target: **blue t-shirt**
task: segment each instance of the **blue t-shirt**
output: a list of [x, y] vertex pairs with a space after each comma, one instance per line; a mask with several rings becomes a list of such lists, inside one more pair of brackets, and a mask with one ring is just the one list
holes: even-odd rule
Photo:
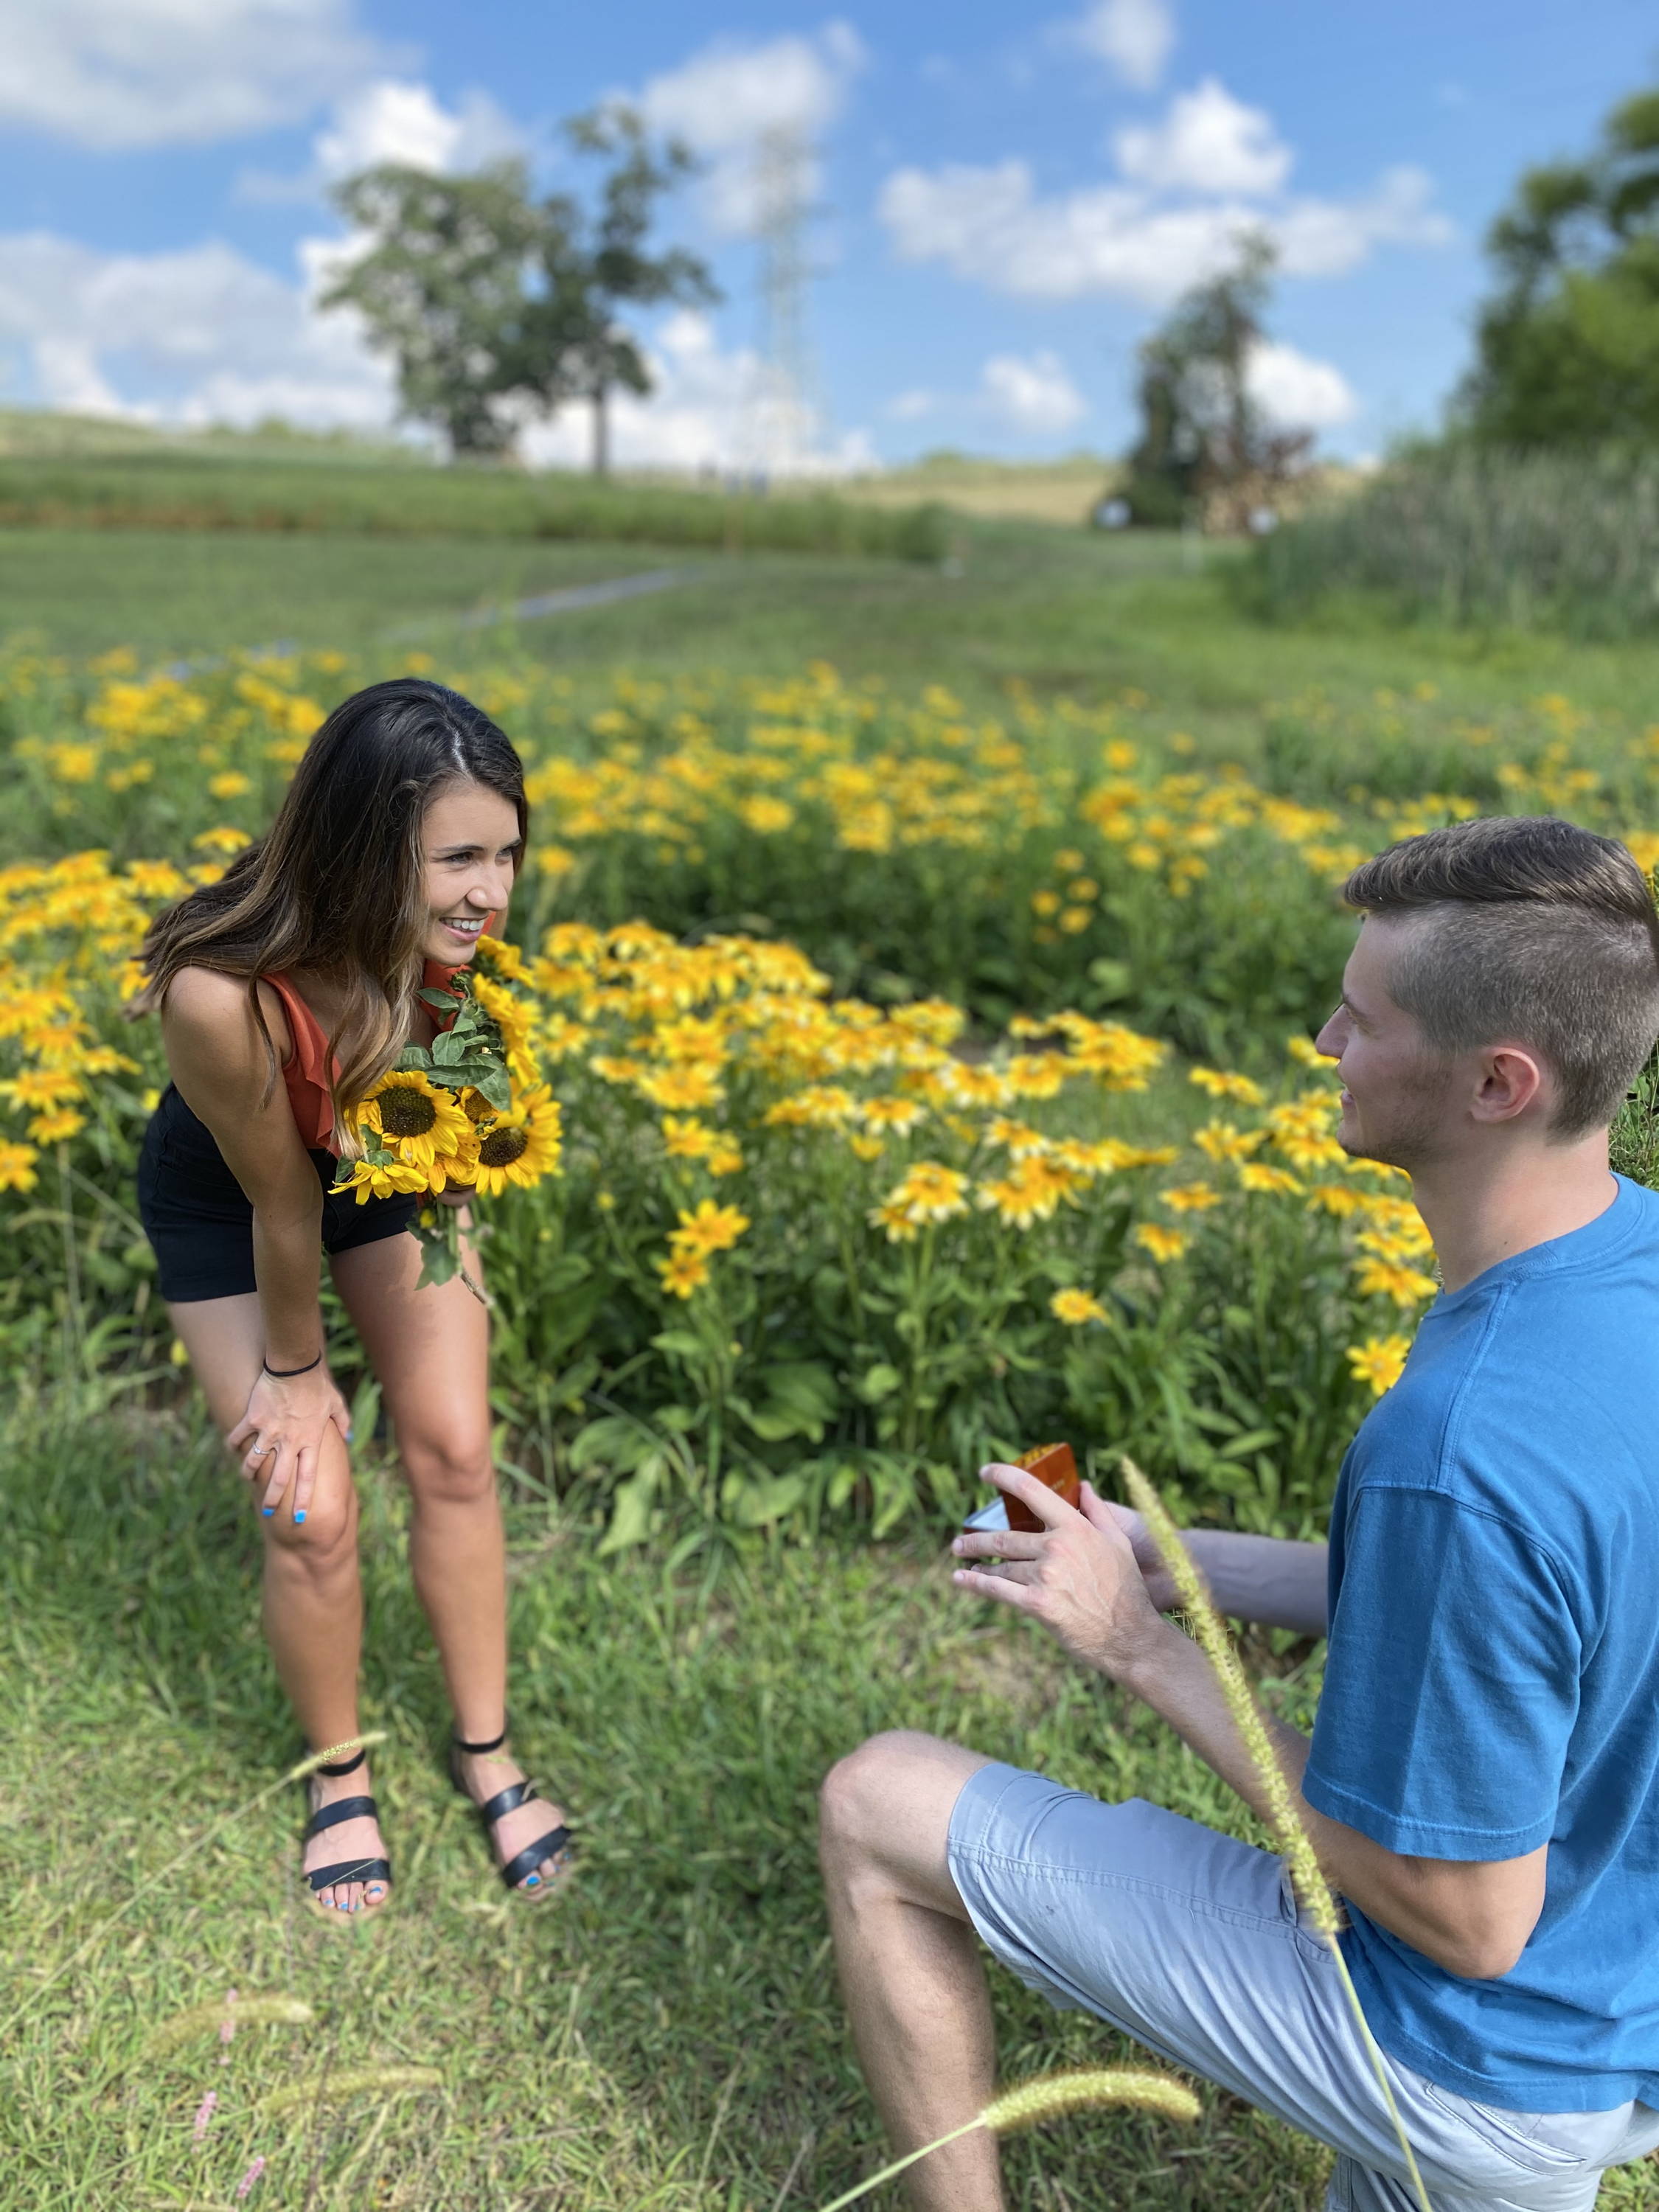
[[1401, 1378], [1364, 1421], [1345, 1461], [1332, 1516], [1328, 1664], [1304, 1788], [1312, 1807], [1400, 1853], [1471, 1863], [1504, 1860], [1549, 1845], [1545, 1905], [1520, 1961], [1506, 1977], [1455, 1978], [1352, 1907], [1345, 1953], [1377, 2042], [1401, 2062], [1452, 2091], [1522, 2111], [1606, 2111], [1633, 2098], [1659, 2106], [1659, 1197], [1620, 1177], [1610, 1207], [1584, 1227], [1499, 1263], [1428, 1310]]

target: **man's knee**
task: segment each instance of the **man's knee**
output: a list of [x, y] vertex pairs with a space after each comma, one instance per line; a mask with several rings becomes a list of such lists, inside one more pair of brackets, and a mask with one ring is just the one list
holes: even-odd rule
[[872, 1736], [830, 1769], [820, 1790], [820, 1853], [826, 1871], [848, 1876], [864, 1868], [882, 1868], [902, 1877], [904, 1889], [934, 1892], [949, 1884], [945, 1850], [952, 1811], [966, 1782], [986, 1761], [981, 1755], [919, 1731], [895, 1730]]

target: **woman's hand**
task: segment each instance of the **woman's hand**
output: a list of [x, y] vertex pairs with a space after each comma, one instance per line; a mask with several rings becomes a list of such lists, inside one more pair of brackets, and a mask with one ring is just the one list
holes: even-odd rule
[[437, 1203], [458, 1210], [465, 1209], [476, 1197], [476, 1187], [449, 1182], [443, 1191], [432, 1194]]
[[277, 1379], [263, 1368], [252, 1390], [243, 1418], [226, 1439], [231, 1452], [242, 1454], [242, 1472], [252, 1489], [262, 1482], [261, 1514], [269, 1517], [291, 1490], [290, 1508], [295, 1522], [303, 1522], [309, 1506], [325, 1433], [331, 1421], [348, 1442], [350, 1435], [350, 1413], [325, 1364], [301, 1376]]

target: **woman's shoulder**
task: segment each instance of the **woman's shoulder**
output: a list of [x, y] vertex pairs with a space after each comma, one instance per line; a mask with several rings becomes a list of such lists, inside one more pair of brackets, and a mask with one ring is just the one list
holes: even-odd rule
[[[169, 1033], [207, 1045], [224, 1045], [258, 1035], [250, 1019], [247, 978], [198, 964], [181, 967], [168, 982], [162, 1011]], [[263, 976], [257, 981], [258, 1003], [278, 1059], [286, 1061], [293, 1048], [285, 1006], [281, 995]]]

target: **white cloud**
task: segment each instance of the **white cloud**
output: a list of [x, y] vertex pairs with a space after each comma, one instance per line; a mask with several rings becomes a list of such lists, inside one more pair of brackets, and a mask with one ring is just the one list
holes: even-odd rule
[[443, 109], [427, 84], [383, 78], [367, 85], [337, 106], [332, 125], [319, 134], [313, 143], [319, 168], [331, 180], [383, 163], [394, 163], [442, 173], [466, 172], [523, 148], [523, 135], [488, 94], [476, 89], [465, 96], [455, 113]]
[[1088, 413], [1088, 404], [1057, 356], [1051, 351], [1040, 351], [1027, 356], [1000, 355], [987, 359], [981, 375], [986, 406], [1006, 426], [1022, 434], [1053, 435], [1072, 428]]
[[[715, 228], [741, 235], [755, 228], [767, 187], [758, 173], [757, 155], [769, 137], [790, 137], [807, 149], [839, 117], [852, 81], [866, 63], [865, 46], [849, 24], [832, 21], [813, 34], [787, 34], [760, 45], [715, 42], [678, 69], [649, 78], [636, 99], [647, 123], [665, 134], [680, 138], [708, 164], [701, 189], [705, 211]], [[793, 186], [805, 200], [818, 188], [817, 171], [809, 155], [798, 163]]]
[[1317, 430], [1331, 428], [1352, 419], [1358, 409], [1358, 398], [1340, 372], [1333, 364], [1308, 356], [1289, 344], [1264, 340], [1253, 349], [1246, 368], [1246, 384], [1250, 396], [1272, 422], [1285, 429]]
[[[393, 406], [390, 370], [366, 350], [355, 315], [319, 313], [314, 272], [291, 284], [219, 241], [154, 254], [107, 254], [46, 232], [0, 236], [0, 333], [27, 345], [40, 398], [49, 405], [191, 423], [223, 421], [247, 423], [276, 411], [307, 424], [385, 425]], [[147, 388], [142, 403], [121, 396], [117, 379]]]
[[403, 55], [356, 27], [351, 0], [0, 0], [0, 123], [33, 129], [98, 151], [208, 143], [295, 122], [359, 81], [397, 65]]
[[[656, 390], [643, 400], [623, 392], [614, 395], [610, 410], [611, 452], [617, 466], [732, 471], [761, 467], [765, 458], [757, 448], [757, 398], [762, 380], [761, 363], [750, 349], [723, 349], [706, 315], [680, 309], [666, 318], [645, 349]], [[829, 477], [873, 468], [877, 459], [866, 434], [856, 429], [829, 442], [814, 419], [799, 423], [790, 473]], [[592, 447], [589, 409], [574, 404], [549, 422], [532, 423], [520, 440], [526, 459], [534, 465], [585, 466]]]
[[1440, 245], [1451, 236], [1449, 224], [1433, 207], [1431, 181], [1419, 170], [1401, 167], [1387, 173], [1370, 195], [1348, 202], [1291, 198], [1265, 207], [1234, 197], [1169, 205], [1144, 186], [1109, 182], [1046, 198], [1038, 194], [1030, 165], [1012, 158], [993, 166], [947, 165], [934, 171], [903, 168], [887, 178], [878, 209], [902, 260], [942, 262], [957, 276], [1014, 296], [1056, 300], [1115, 293], [1156, 307], [1231, 265], [1243, 236], [1261, 232], [1277, 246], [1280, 270], [1291, 277], [1346, 274], [1382, 244]]
[[1082, 15], [1066, 27], [1072, 43], [1079, 44], [1107, 64], [1122, 81], [1137, 89], [1151, 90], [1158, 83], [1176, 34], [1173, 13], [1166, 0], [1094, 0]]
[[937, 411], [940, 404], [940, 394], [924, 387], [911, 387], [894, 395], [885, 404], [884, 411], [891, 420], [908, 422], [921, 420]]
[[1292, 163], [1291, 150], [1278, 138], [1271, 116], [1236, 100], [1218, 79], [1210, 76], [1194, 90], [1176, 96], [1161, 125], [1123, 128], [1113, 142], [1119, 166], [1125, 176], [1157, 189], [1252, 196], [1272, 194], [1285, 182]]

